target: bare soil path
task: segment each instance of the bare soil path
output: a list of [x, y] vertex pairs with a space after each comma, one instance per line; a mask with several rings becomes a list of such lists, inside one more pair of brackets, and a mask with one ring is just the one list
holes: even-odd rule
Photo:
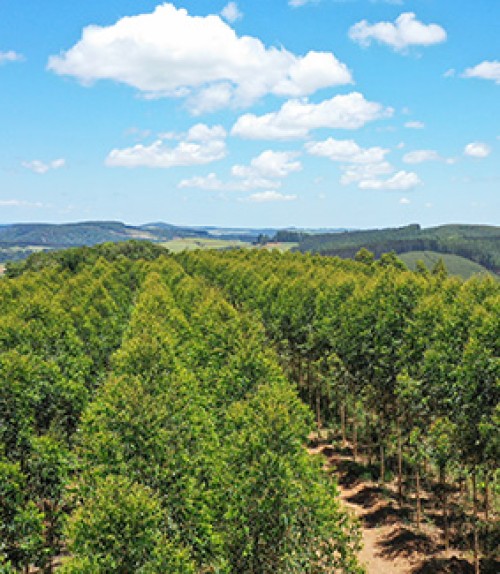
[[345, 508], [359, 520], [363, 546], [359, 554], [360, 563], [365, 567], [367, 574], [473, 574], [473, 567], [460, 551], [446, 552], [441, 543], [440, 530], [433, 526], [425, 524], [419, 532], [414, 526], [412, 519], [412, 509], [407, 506], [400, 509], [393, 487], [382, 488], [377, 484], [360, 476], [359, 467], [350, 457], [338, 453], [328, 444], [309, 449], [310, 454], [322, 454], [325, 458], [325, 468], [336, 475], [341, 500]]

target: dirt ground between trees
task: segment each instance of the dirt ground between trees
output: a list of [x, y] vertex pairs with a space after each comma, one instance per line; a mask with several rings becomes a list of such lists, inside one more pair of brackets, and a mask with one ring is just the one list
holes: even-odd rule
[[322, 454], [325, 458], [325, 469], [336, 475], [341, 501], [345, 508], [359, 520], [362, 538], [362, 548], [358, 555], [361, 564], [365, 567], [367, 574], [473, 574], [474, 569], [466, 553], [453, 549], [446, 551], [443, 546], [441, 532], [436, 526], [424, 524], [419, 532], [415, 527], [412, 518], [412, 509], [407, 506], [399, 507], [394, 485], [388, 484], [382, 489], [378, 484], [352, 475], [349, 471], [353, 462], [352, 457], [345, 456], [337, 452], [329, 445], [321, 445], [308, 450], [312, 454]]

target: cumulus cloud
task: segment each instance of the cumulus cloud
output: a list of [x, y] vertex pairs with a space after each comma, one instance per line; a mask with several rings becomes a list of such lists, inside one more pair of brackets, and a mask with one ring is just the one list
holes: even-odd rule
[[5, 52], [0, 51], [0, 65], [9, 62], [16, 62], [23, 61], [24, 57], [20, 54], [14, 51], [10, 50]]
[[405, 197], [402, 197], [399, 201], [400, 204], [403, 205], [408, 205], [412, 202], [407, 198]]
[[206, 176], [195, 176], [191, 178], [184, 179], [179, 182], [178, 187], [182, 189], [189, 188], [193, 188], [211, 191], [247, 191], [260, 188], [261, 189], [279, 188], [282, 184], [280, 180], [274, 180], [258, 177], [251, 177], [239, 180], [222, 181], [215, 173], [211, 173]]
[[413, 172], [400, 171], [387, 179], [383, 180], [379, 179], [365, 180], [360, 182], [359, 185], [360, 189], [373, 190], [410, 190], [422, 183], [417, 174]]
[[26, 161], [22, 162], [23, 167], [27, 169], [41, 175], [46, 173], [51, 170], [56, 170], [61, 168], [65, 166], [65, 159], [60, 158], [46, 163], [42, 161], [38, 160]]
[[197, 124], [189, 130], [184, 139], [174, 147], [166, 146], [163, 139], [159, 139], [149, 145], [138, 144], [132, 147], [121, 149], [113, 149], [106, 158], [105, 164], [110, 167], [137, 167], [166, 168], [207, 164], [226, 157], [225, 129], [220, 126], [209, 127], [204, 124]]
[[406, 153], [403, 157], [403, 162], [410, 164], [418, 164], [430, 161], [443, 161], [443, 159], [437, 151], [433, 150], [417, 150]]
[[243, 18], [243, 14], [239, 9], [236, 2], [231, 1], [223, 8], [221, 12], [221, 16], [228, 22], [233, 23]]
[[246, 114], [238, 118], [231, 131], [232, 135], [238, 136], [249, 139], [294, 139], [306, 137], [311, 130], [321, 128], [344, 129], [357, 129], [374, 120], [391, 116], [394, 111], [390, 108], [384, 108], [381, 104], [367, 101], [360, 93], [354, 92], [346, 95], [339, 95], [316, 104], [310, 102], [306, 99], [299, 100], [295, 99], [285, 102], [279, 111], [257, 116], [253, 114]]
[[422, 129], [426, 126], [425, 125], [423, 122], [419, 121], [409, 121], [404, 124], [405, 129], [406, 128], [411, 129]]
[[471, 68], [467, 68], [462, 75], [462, 77], [469, 78], [477, 78], [495, 81], [495, 83], [500, 84], [500, 61], [485, 61]]
[[232, 169], [232, 174], [237, 177], [252, 178], [264, 177], [271, 178], [283, 178], [294, 172], [300, 171], [302, 168], [301, 162], [294, 159], [298, 156], [297, 152], [279, 152], [271, 150], [267, 150], [251, 160], [250, 165], [235, 165]]
[[485, 158], [490, 155], [491, 151], [491, 147], [485, 143], [479, 142], [473, 142], [466, 145], [464, 149], [464, 155], [476, 158]]
[[188, 105], [197, 114], [229, 106], [247, 106], [267, 94], [289, 97], [300, 97], [312, 94], [319, 89], [353, 82], [348, 68], [331, 53], [310, 51], [304, 56], [297, 56], [283, 48], [267, 47], [257, 38], [249, 36], [237, 36], [234, 30], [217, 15], [202, 17], [192, 16], [184, 9], [165, 2], [150, 13], [123, 18], [111, 26], [89, 26], [84, 29], [80, 40], [70, 50], [49, 58], [48, 69], [58, 74], [73, 76], [86, 85], [101, 79], [113, 80], [136, 88], [148, 97], [186, 97]]
[[383, 163], [385, 156], [390, 150], [379, 147], [362, 148], [353, 140], [336, 140], [330, 137], [326, 140], [318, 142], [308, 142], [305, 147], [309, 154], [321, 157], [325, 157], [333, 161], [366, 164]]
[[297, 195], [288, 195], [282, 194], [278, 192], [269, 190], [269, 191], [258, 192], [249, 196], [246, 201], [261, 203], [266, 202], [275, 202], [292, 201], [297, 199]]
[[404, 51], [413, 46], [427, 46], [443, 42], [447, 39], [446, 31], [440, 26], [436, 24], [424, 24], [416, 19], [416, 14], [409, 12], [401, 14], [394, 23], [385, 21], [371, 24], [366, 20], [362, 20], [351, 27], [349, 31], [349, 37], [354, 41], [365, 47], [370, 45], [374, 41], [391, 46], [395, 51]]
[[220, 140], [225, 139], [227, 134], [225, 129], [221, 126], [217, 125], [210, 127], [202, 123], [198, 123], [191, 127], [188, 132], [186, 137], [187, 141], [193, 141], [206, 142], [214, 140]]
[[231, 170], [232, 176], [236, 178], [225, 182], [219, 179], [215, 173], [211, 173], [207, 176], [197, 176], [183, 180], [177, 185], [181, 188], [195, 188], [208, 190], [231, 191], [246, 191], [257, 188], [266, 189], [275, 189], [281, 187], [281, 180], [289, 175], [302, 169], [301, 162], [296, 160], [298, 152], [279, 152], [271, 150], [266, 150], [256, 157], [252, 159], [249, 165], [234, 165]]
[[384, 162], [372, 164], [364, 164], [341, 166], [342, 174], [340, 181], [341, 185], [348, 185], [352, 183], [358, 183], [362, 181], [372, 180], [378, 178], [379, 176], [391, 174], [394, 170], [393, 166], [385, 160]]

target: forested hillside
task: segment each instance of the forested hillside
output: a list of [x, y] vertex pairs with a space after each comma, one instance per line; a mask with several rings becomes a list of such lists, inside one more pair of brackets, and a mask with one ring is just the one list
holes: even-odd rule
[[[35, 256], [10, 267], [0, 283], [0, 565], [0, 572], [26, 571], [34, 565], [48, 572], [54, 566], [66, 574], [123, 573], [357, 573], [358, 531], [339, 504], [335, 483], [303, 449], [312, 428], [328, 428], [355, 452], [377, 462], [375, 476], [382, 483], [395, 473], [400, 500], [414, 503], [413, 523], [417, 531], [427, 518], [421, 488], [432, 491], [440, 511], [444, 545], [452, 546], [458, 529], [465, 529], [464, 545], [472, 551], [478, 572], [481, 557], [492, 558], [497, 546], [500, 368], [500, 285], [489, 277], [463, 281], [447, 277], [445, 269], [409, 271], [394, 255], [384, 255], [377, 261], [365, 254], [354, 261], [293, 253], [241, 250], [230, 252], [201, 251], [172, 255], [156, 245], [132, 242]], [[471, 502], [459, 484], [471, 484]]]
[[[350, 231], [341, 233], [309, 235], [299, 234], [298, 238], [293, 240], [300, 241], [298, 250], [302, 252], [309, 252], [351, 258], [362, 248], [366, 248], [379, 257], [384, 253], [393, 251], [397, 254], [419, 251], [431, 251], [462, 256], [475, 262], [496, 273], [500, 273], [500, 228], [494, 226], [468, 225], [446, 225], [433, 228], [423, 229], [418, 225], [410, 225], [402, 228], [355, 231]], [[276, 239], [281, 240], [282, 232], [278, 232]]]

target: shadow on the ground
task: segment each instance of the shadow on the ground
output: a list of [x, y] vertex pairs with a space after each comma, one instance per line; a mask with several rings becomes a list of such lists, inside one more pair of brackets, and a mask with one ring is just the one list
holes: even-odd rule
[[366, 528], [375, 528], [384, 525], [391, 525], [408, 521], [410, 517], [410, 511], [406, 508], [401, 509], [390, 506], [384, 506], [366, 514], [361, 517], [362, 522]]
[[355, 494], [346, 499], [347, 501], [354, 504], [362, 506], [365, 508], [371, 508], [383, 499], [384, 493], [383, 489], [377, 486], [366, 486], [359, 491]]
[[394, 559], [401, 556], [408, 558], [413, 555], [429, 555], [433, 554], [439, 549], [430, 537], [423, 533], [419, 532], [415, 532], [409, 529], [403, 527], [391, 532], [384, 540], [379, 543], [379, 547], [381, 548], [380, 555], [387, 558]]
[[474, 567], [467, 561], [453, 557], [451, 558], [432, 558], [426, 561], [411, 572], [411, 574], [474, 574]]
[[350, 489], [363, 482], [371, 481], [377, 479], [376, 474], [372, 469], [352, 460], [339, 458], [334, 455], [329, 458], [329, 462], [338, 479], [339, 484], [344, 487]]

